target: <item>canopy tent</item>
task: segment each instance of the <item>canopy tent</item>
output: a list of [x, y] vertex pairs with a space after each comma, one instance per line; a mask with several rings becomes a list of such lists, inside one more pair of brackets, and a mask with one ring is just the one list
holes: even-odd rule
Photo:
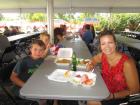
[[[123, 12], [132, 12], [139, 13], [140, 11], [140, 0], [54, 0], [54, 12], [88, 12], [114, 12], [118, 13]], [[0, 0], [0, 13], [5, 12], [17, 12], [21, 13], [28, 12], [46, 12], [47, 0]]]

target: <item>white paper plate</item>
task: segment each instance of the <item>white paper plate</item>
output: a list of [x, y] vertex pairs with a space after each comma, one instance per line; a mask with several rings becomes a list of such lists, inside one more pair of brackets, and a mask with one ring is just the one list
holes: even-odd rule
[[[53, 72], [48, 76], [47, 76], [49, 80], [51, 80], [59, 82], [68, 82], [68, 80], [64, 75], [64, 73], [68, 70], [61, 69], [57, 69]], [[69, 72], [72, 73], [72, 72], [73, 71]]]

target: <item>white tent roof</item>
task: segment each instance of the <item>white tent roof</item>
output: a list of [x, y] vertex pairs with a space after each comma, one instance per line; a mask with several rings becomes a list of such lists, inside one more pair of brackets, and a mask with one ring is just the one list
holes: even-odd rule
[[[140, 10], [140, 0], [54, 0], [54, 11], [57, 12], [138, 12], [139, 14]], [[30, 11], [39, 12], [46, 12], [46, 7], [47, 3], [46, 1], [48, 0], [0, 0], [0, 12], [32, 12]]]

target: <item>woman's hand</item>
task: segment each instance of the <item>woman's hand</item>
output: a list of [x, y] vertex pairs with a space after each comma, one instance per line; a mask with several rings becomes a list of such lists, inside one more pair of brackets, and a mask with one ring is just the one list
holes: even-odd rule
[[47, 50], [48, 49], [52, 46], [50, 42], [46, 45]]
[[89, 61], [86, 65], [86, 68], [88, 71], [93, 70], [94, 66], [92, 62], [93, 61]]

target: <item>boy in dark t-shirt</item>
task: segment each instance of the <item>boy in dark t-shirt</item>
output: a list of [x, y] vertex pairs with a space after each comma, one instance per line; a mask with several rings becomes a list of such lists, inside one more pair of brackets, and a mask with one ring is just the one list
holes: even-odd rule
[[[19, 92], [20, 88], [22, 88], [25, 83], [36, 69], [40, 66], [40, 64], [44, 61], [43, 56], [46, 48], [44, 43], [40, 40], [35, 40], [31, 45], [30, 52], [31, 52], [30, 56], [28, 56], [20, 60], [19, 60], [14, 69], [12, 73], [10, 78], [11, 80], [15, 85], [12, 90], [13, 90], [13, 93], [17, 96], [19, 96]], [[45, 104], [41, 104], [39, 105], [43, 105]]]

